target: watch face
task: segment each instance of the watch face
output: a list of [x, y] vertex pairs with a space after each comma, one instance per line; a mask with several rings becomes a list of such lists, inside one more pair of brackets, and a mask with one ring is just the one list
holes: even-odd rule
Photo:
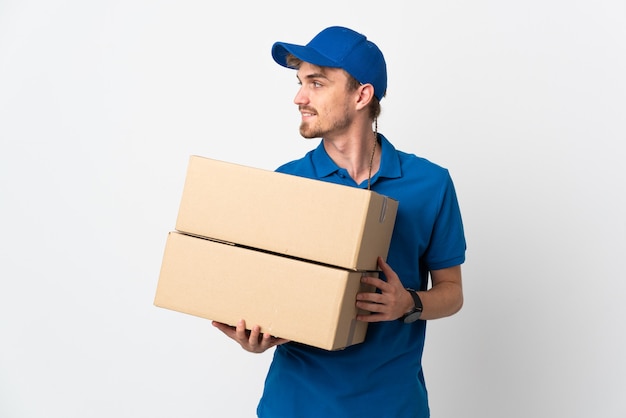
[[416, 311], [406, 315], [403, 322], [406, 323], [410, 323], [414, 322], [419, 319], [421, 315], [421, 311]]

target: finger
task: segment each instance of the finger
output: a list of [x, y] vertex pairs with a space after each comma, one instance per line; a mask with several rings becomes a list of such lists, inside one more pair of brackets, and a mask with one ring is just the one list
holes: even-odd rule
[[245, 320], [242, 319], [237, 322], [235, 330], [235, 337], [237, 341], [241, 344], [245, 344], [247, 342], [248, 338]]
[[371, 313], [381, 313], [385, 311], [386, 309], [385, 305], [382, 304], [363, 301], [359, 301], [356, 305], [358, 309], [359, 308], [362, 309]]
[[359, 321], [368, 322], [379, 322], [384, 321], [386, 320], [384, 315], [379, 313], [371, 313], [369, 314], [361, 314], [357, 315], [356, 319]]
[[381, 270], [387, 279], [388, 283], [392, 277], [397, 277], [397, 276], [390, 266], [386, 262], [382, 257], [378, 257], [378, 265]]
[[398, 282], [401, 280], [400, 279], [396, 273], [391, 267], [382, 257], [378, 257], [378, 266], [383, 273], [387, 279], [386, 283], [393, 284], [394, 282]]
[[360, 301], [364, 303], [374, 303], [379, 304], [384, 302], [384, 298], [383, 294], [379, 293], [371, 292], [360, 292], [362, 293], [358, 293], [356, 297], [357, 301]]
[[272, 336], [271, 335], [266, 333], [263, 336], [262, 344], [261, 344], [264, 349], [264, 350], [272, 347], [284, 344], [291, 341], [286, 339]]
[[276, 338], [272, 337], [269, 333], [265, 333], [262, 337], [261, 344], [261, 348], [264, 350], [268, 349], [276, 345], [275, 342]]
[[[365, 275], [361, 277], [361, 283], [373, 286], [378, 289], [382, 290], [383, 291], [387, 288], [388, 284], [383, 280], [377, 277]], [[361, 292], [364, 293], [373, 293], [371, 292]]]
[[256, 325], [252, 327], [249, 337], [247, 341], [251, 348], [256, 349], [259, 345], [260, 337], [261, 335], [260, 330], [260, 326]]

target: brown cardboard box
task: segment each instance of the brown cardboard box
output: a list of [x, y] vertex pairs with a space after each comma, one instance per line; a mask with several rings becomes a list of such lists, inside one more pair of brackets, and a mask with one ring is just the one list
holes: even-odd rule
[[190, 234], [234, 243], [353, 270], [377, 270], [377, 256], [386, 258], [395, 220], [398, 202], [374, 192], [215, 160], [191, 155], [175, 229]]
[[329, 350], [334, 350], [362, 342], [366, 333], [367, 323], [356, 320], [355, 296], [357, 292], [366, 290], [360, 282], [361, 273], [304, 261], [191, 236], [172, 231], [168, 236], [155, 298], [155, 305], [165, 308], [233, 325], [240, 319], [245, 319], [248, 326], [261, 325], [261, 332]]

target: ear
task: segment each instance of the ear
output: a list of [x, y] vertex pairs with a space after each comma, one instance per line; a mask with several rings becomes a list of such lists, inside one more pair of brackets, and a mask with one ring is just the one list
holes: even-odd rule
[[359, 110], [368, 106], [368, 105], [374, 96], [374, 87], [370, 84], [363, 84], [359, 86], [357, 91], [358, 95], [357, 100], [357, 109]]

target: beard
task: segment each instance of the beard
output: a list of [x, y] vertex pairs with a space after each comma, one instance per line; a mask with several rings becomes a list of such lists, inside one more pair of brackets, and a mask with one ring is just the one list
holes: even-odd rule
[[[345, 108], [344, 111], [340, 116], [340, 117], [333, 120], [325, 119], [329, 123], [324, 123], [324, 118], [320, 117], [320, 113], [314, 112], [317, 116], [314, 123], [303, 121], [301, 124], [299, 129], [301, 136], [307, 139], [318, 138], [322, 138], [334, 132], [340, 131], [346, 128], [352, 124], [353, 118]], [[325, 113], [327, 117], [330, 113]]]
[[324, 130], [317, 126], [318, 125], [312, 126], [306, 122], [302, 122], [299, 129], [300, 133], [303, 138], [310, 139], [321, 137], [324, 135]]

